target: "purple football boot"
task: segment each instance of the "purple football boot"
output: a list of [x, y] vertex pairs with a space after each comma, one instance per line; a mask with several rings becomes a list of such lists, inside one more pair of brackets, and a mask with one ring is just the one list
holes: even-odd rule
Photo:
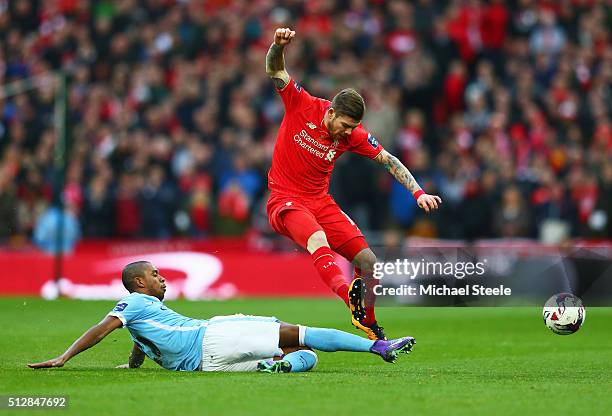
[[376, 340], [370, 349], [371, 352], [381, 356], [386, 362], [394, 363], [397, 359], [399, 353], [410, 353], [416, 341], [413, 337], [404, 337], [399, 339], [387, 340]]

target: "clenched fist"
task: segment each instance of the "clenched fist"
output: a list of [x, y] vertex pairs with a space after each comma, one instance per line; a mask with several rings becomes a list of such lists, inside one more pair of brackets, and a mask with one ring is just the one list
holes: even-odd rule
[[283, 47], [291, 42], [291, 41], [295, 36], [295, 32], [288, 28], [279, 28], [275, 30], [274, 43], [279, 46]]

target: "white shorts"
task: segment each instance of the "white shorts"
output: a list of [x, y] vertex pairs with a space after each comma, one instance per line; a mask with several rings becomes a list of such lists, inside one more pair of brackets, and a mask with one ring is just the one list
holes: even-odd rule
[[256, 371], [258, 361], [282, 355], [282, 351], [279, 347], [279, 337], [280, 321], [274, 317], [267, 317], [237, 314], [235, 315], [214, 317], [209, 320], [202, 342], [203, 353], [202, 357], [202, 371], [225, 371], [229, 372], [246, 371]]

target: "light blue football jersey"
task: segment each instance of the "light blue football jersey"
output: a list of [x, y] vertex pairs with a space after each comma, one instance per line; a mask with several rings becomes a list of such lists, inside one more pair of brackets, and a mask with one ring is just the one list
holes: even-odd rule
[[189, 371], [200, 369], [202, 357], [202, 340], [209, 321], [189, 318], [178, 313], [166, 307], [160, 300], [155, 297], [134, 292], [120, 300], [108, 315], [117, 317], [130, 332], [131, 337], [147, 356], [163, 367], [170, 370]]

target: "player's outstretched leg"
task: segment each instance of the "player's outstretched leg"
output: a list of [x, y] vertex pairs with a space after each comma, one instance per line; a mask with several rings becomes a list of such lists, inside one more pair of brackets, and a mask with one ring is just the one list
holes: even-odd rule
[[[352, 334], [335, 329], [317, 328], [281, 323], [279, 330], [278, 347], [293, 350], [300, 347], [306, 347], [322, 351], [331, 352], [339, 351], [368, 352], [378, 355], [387, 362], [394, 363], [400, 353], [409, 353], [416, 342], [413, 337], [407, 337], [391, 340], [371, 340]], [[258, 363], [257, 371], [274, 372], [309, 371], [316, 363], [316, 356], [307, 350], [299, 350], [285, 355], [281, 361], [263, 360]]]
[[396, 361], [398, 354], [402, 352], [409, 353], [416, 342], [413, 337], [407, 337], [391, 340], [371, 340], [360, 337], [359, 336], [334, 329], [305, 327], [300, 327], [300, 343], [310, 348], [328, 352], [344, 351], [363, 352], [370, 352], [380, 356], [386, 361], [392, 363]]

